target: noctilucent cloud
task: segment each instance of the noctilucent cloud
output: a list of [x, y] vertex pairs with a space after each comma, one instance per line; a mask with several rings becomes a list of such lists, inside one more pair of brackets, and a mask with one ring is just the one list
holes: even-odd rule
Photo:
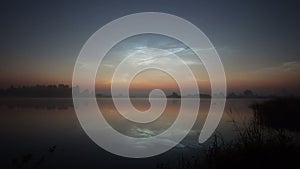
[[[0, 12], [2, 25], [0, 29], [0, 87], [4, 88], [14, 85], [54, 84], [61, 83], [71, 84], [73, 67], [79, 52], [87, 39], [97, 30], [107, 23], [122, 16], [139, 12], [161, 12], [173, 14], [183, 18], [193, 23], [205, 33], [215, 46], [224, 65], [227, 77], [229, 91], [238, 91], [250, 88], [262, 93], [270, 93], [277, 91], [299, 92], [300, 80], [300, 37], [299, 33], [300, 25], [299, 2], [295, 1], [263, 1], [254, 1], [242, 2], [237, 0], [233, 2], [219, 1], [164, 1], [159, 0], [149, 1], [130, 1], [74, 1], [70, 2], [54, 1], [43, 2], [39, 1], [26, 1], [22, 2], [8, 1], [2, 3]], [[205, 71], [201, 66], [201, 62], [193, 59], [184, 45], [174, 42], [169, 39], [156, 36], [143, 36], [130, 39], [116, 47], [110, 54], [115, 56], [105, 60], [103, 69], [110, 70], [109, 66], [113, 66], [118, 58], [131, 52], [129, 48], [136, 49], [156, 45], [180, 54], [198, 75], [199, 85], [206, 89], [210, 88], [206, 78]], [[141, 62], [138, 57], [135, 61], [144, 64], [156, 58], [145, 58]], [[97, 86], [101, 89], [106, 84], [101, 84], [106, 78], [98, 80]], [[167, 62], [168, 58], [163, 61]]]

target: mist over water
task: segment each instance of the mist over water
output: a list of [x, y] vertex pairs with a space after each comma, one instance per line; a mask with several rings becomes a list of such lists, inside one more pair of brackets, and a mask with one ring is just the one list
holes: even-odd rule
[[[198, 143], [199, 134], [208, 112], [210, 103], [210, 99], [201, 99], [200, 107], [195, 125], [187, 136], [175, 147], [169, 151], [158, 156], [142, 159], [131, 159], [120, 157], [105, 151], [94, 143], [85, 133], [82, 129], [76, 116], [71, 99], [1, 99], [0, 106], [1, 118], [0, 120], [2, 137], [2, 143], [0, 146], [2, 152], [0, 160], [4, 168], [12, 168], [12, 160], [29, 154], [32, 154], [32, 161], [38, 160], [45, 155], [45, 160], [41, 163], [39, 168], [64, 168], [68, 167], [75, 168], [101, 167], [106, 166], [110, 168], [128, 167], [133, 168], [146, 168], [155, 168], [156, 164], [162, 161], [168, 161], [177, 160], [183, 154], [188, 157], [202, 153], [211, 141], [211, 139], [202, 145]], [[156, 120], [150, 123], [142, 124], [131, 122], [126, 119], [119, 114], [113, 104], [112, 100], [108, 98], [97, 99], [99, 107], [108, 123], [116, 130], [121, 133], [131, 137], [150, 137], [159, 134], [170, 127], [176, 118], [180, 107], [180, 99], [168, 99], [167, 105], [163, 114]], [[229, 99], [225, 108], [223, 116], [216, 133], [221, 135], [225, 141], [230, 141], [237, 136], [232, 120], [242, 128], [245, 127], [253, 115], [252, 111], [249, 107], [254, 101], [259, 102], [263, 100], [243, 99]], [[144, 111], [148, 109], [150, 105], [147, 99], [137, 98], [131, 99], [133, 105], [139, 110]], [[48, 153], [48, 148], [56, 145], [56, 150], [52, 153]], [[89, 105], [88, 100], [85, 106]]]

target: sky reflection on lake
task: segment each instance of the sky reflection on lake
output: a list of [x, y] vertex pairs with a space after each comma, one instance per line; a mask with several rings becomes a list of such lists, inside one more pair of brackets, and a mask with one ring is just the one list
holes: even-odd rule
[[[183, 154], [187, 156], [198, 154], [209, 144], [210, 140], [203, 144], [198, 143], [199, 133], [204, 122], [209, 108], [210, 103], [210, 99], [202, 99], [196, 122], [192, 129], [189, 133], [176, 147], [165, 153], [154, 157], [137, 160], [119, 157], [108, 152], [99, 147], [85, 134], [80, 125], [76, 116], [71, 99], [10, 99], [0, 101], [1, 117], [0, 121], [2, 134], [1, 139], [2, 143], [0, 147], [2, 152], [0, 160], [4, 167], [11, 168], [11, 160], [28, 153], [33, 154], [33, 159], [37, 159], [45, 153], [50, 146], [57, 145], [57, 151], [48, 156], [40, 168], [64, 168], [66, 167], [79, 168], [91, 166], [110, 166], [110, 168], [118, 168], [123, 166], [127, 166], [133, 168], [139, 168], [139, 165], [148, 166], [145, 168], [155, 168], [156, 163], [160, 161], [171, 161], [178, 158]], [[151, 123], [141, 124], [130, 122], [119, 114], [116, 110], [111, 99], [98, 99], [98, 105], [104, 116], [110, 125], [116, 130], [121, 133], [131, 137], [150, 137], [159, 134], [168, 128], [173, 123], [177, 116], [180, 106], [180, 100], [174, 99], [169, 99], [165, 111], [158, 119]], [[256, 100], [244, 99], [230, 99], [227, 103], [223, 117], [215, 133], [221, 134], [225, 141], [233, 139], [236, 135], [235, 128], [232, 122], [234, 119], [238, 125], [242, 127], [252, 116], [252, 111], [248, 106]], [[146, 99], [133, 99], [132, 102], [136, 108], [143, 111], [150, 107]], [[166, 144], [169, 140], [164, 140]]]

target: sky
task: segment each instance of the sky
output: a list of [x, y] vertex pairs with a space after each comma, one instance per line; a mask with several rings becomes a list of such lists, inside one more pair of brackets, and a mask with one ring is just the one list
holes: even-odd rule
[[[0, 38], [0, 87], [4, 88], [15, 85], [56, 84], [60, 83], [71, 84], [73, 68], [77, 57], [86, 40], [96, 31], [107, 23], [122, 16], [139, 12], [161, 12], [173, 14], [190, 21], [204, 32], [214, 45], [224, 65], [229, 91], [240, 91], [249, 88], [261, 93], [286, 92], [299, 93], [300, 79], [300, 4], [296, 1], [225, 1], [189, 1], [163, 0], [143, 1], [139, 0], [101, 1], [57, 1], [2, 1], [0, 9], [1, 17]], [[164, 43], [171, 41], [166, 38], [152, 36], [143, 36], [128, 40], [107, 55], [104, 64], [116, 64], [113, 58], [125, 57], [128, 52], [136, 47], [147, 46], [153, 41], [162, 48], [169, 46]], [[207, 91], [210, 83], [206, 82], [206, 76], [200, 62], [193, 60], [192, 55], [182, 55], [186, 60], [193, 64], [193, 69], [199, 81], [203, 81], [199, 86]], [[103, 77], [100, 72], [96, 86], [100, 89], [105, 87], [107, 77]], [[135, 83], [142, 83], [144, 76], [140, 76]], [[171, 78], [167, 86], [172, 86]], [[161, 73], [147, 73], [157, 75]], [[177, 49], [179, 44], [175, 43]], [[107, 67], [106, 71], [111, 71]], [[134, 88], [139, 88], [137, 84]]]
[[[146, 66], [151, 67], [163, 68], [164, 72], [160, 70], [153, 69], [149, 69], [141, 72], [131, 81], [130, 86], [132, 90], [139, 91], [141, 94], [146, 93], [156, 88], [164, 89], [167, 92], [178, 91], [178, 85], [176, 81], [183, 81], [183, 88], [191, 88], [191, 84], [195, 79], [201, 91], [210, 91], [210, 82], [205, 67], [197, 55], [190, 48], [180, 41], [167, 36], [155, 34], [139, 34], [141, 35], [136, 35], [123, 40], [114, 46], [105, 56], [98, 69], [96, 81], [97, 87], [103, 93], [109, 91], [112, 80], [122, 91], [130, 79], [130, 72], [138, 71], [146, 67]], [[118, 66], [120, 70], [120, 64], [124, 65], [124, 71], [119, 71], [114, 80], [112, 78]], [[184, 68], [182, 66], [187, 65], [193, 74], [183, 72]], [[170, 72], [177, 75], [176, 77], [171, 77], [173, 76], [167, 72]], [[176, 56], [178, 56], [181, 61], [177, 60]], [[214, 49], [205, 49], [209, 51]], [[165, 52], [166, 49], [169, 52]]]

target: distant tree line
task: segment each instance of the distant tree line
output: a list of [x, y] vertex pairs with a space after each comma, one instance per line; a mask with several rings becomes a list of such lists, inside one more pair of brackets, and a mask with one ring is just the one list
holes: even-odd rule
[[242, 93], [235, 94], [237, 93], [232, 92], [227, 95], [227, 98], [271, 98], [286, 97], [298, 97], [297, 95], [295, 96], [293, 94], [279, 95], [281, 94], [277, 95], [260, 95], [255, 93], [251, 90], [249, 89], [244, 90]]
[[42, 85], [30, 86], [26, 86], [16, 87], [12, 86], [6, 89], [0, 89], [0, 97], [35, 97], [33, 98], [42, 97], [56, 97], [61, 98], [68, 97], [72, 97], [72, 87], [71, 89], [68, 85], [62, 84], [58, 84], [60, 85]]
[[[68, 98], [72, 97], [72, 89], [69, 85], [63, 84], [60, 84], [56, 85], [45, 85], [25, 86], [21, 86], [17, 87], [11, 86], [9, 88], [5, 89], [0, 89], [0, 97], [31, 97], [35, 98], [44, 97]], [[276, 98], [277, 96], [270, 95], [268, 96], [263, 96], [255, 94], [252, 90], [248, 89], [240, 93], [237, 94], [233, 92], [227, 94], [227, 98]], [[200, 95], [200, 93], [192, 95], [182, 96], [181, 95], [176, 93], [177, 92], [173, 92], [169, 95], [167, 95], [167, 98], [187, 98], [191, 97], [191, 98], [195, 97], [206, 98], [211, 98], [211, 95], [202, 93]], [[74, 88], [74, 92], [83, 97], [92, 97], [93, 95], [87, 90], [85, 90], [80, 93], [79, 91], [79, 87], [77, 86], [75, 87]], [[97, 93], [96, 96], [98, 98], [111, 98], [111, 95], [107, 95], [99, 93]], [[149, 97], [147, 96], [129, 96], [132, 97]]]
[[271, 96], [273, 95], [267, 96], [262, 96], [255, 93], [251, 90], [249, 89], [244, 90], [242, 93], [237, 94], [233, 92], [229, 93], [227, 96], [227, 98], [268, 98], [277, 97], [275, 96]]
[[248, 89], [243, 92], [244, 93], [237, 94], [233, 92], [229, 93], [227, 96], [227, 98], [255, 98], [259, 97], [259, 96], [255, 94], [250, 90]]

